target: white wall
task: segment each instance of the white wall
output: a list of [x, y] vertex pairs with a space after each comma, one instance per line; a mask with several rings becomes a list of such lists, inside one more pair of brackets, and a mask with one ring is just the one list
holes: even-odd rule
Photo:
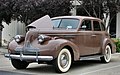
[[9, 25], [4, 22], [1, 23], [5, 26], [4, 27], [2, 33], [2, 45], [5, 46], [6, 46], [11, 39], [16, 35], [20, 35], [19, 34], [21, 35], [25, 35], [25, 25], [23, 23], [12, 20], [10, 24]]
[[117, 14], [117, 20], [116, 25], [117, 23], [116, 28], [116, 38], [120, 38], [120, 12], [118, 13]]

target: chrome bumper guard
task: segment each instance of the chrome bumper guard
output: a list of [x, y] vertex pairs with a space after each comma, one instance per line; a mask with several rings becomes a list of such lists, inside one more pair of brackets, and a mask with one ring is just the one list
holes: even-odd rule
[[[39, 49], [35, 48], [34, 48], [31, 46], [27, 47], [24, 47], [20, 48], [22, 47], [18, 47], [14, 50], [21, 53], [18, 55], [14, 54], [10, 54], [10, 53], [3, 55], [6, 57], [10, 59], [20, 59], [21, 61], [24, 60], [37, 61], [35, 62], [42, 61], [49, 61], [53, 60], [53, 56], [41, 56], [37, 53], [39, 53]], [[24, 55], [24, 52], [28, 52], [29, 54], [29, 52], [33, 53], [34, 51], [35, 55]]]

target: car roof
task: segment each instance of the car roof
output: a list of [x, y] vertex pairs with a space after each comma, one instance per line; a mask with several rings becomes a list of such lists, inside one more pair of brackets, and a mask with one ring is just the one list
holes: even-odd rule
[[53, 17], [52, 19], [65, 18], [69, 18], [82, 19], [90, 19], [101, 20], [98, 18], [85, 16], [60, 16], [58, 17]]

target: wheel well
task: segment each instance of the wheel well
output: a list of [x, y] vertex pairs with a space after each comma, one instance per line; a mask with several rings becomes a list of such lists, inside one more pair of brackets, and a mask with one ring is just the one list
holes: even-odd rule
[[69, 46], [64, 46], [64, 48], [66, 48], [70, 51], [72, 59], [73, 62], [74, 60], [74, 56], [73, 49]]
[[109, 45], [111, 49], [111, 53], [112, 51], [112, 46], [109, 42], [107, 45]]

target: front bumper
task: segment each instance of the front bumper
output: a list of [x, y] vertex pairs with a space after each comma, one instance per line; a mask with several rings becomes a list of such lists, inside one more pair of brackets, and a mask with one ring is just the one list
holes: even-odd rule
[[22, 61], [22, 60], [29, 61], [37, 61], [35, 62], [42, 61], [49, 61], [53, 60], [53, 56], [40, 56], [40, 53], [38, 52], [40, 52], [38, 48], [35, 48], [31, 46], [27, 47], [18, 47], [15, 49], [15, 53], [10, 53], [12, 54], [8, 53], [4, 55], [4, 56], [10, 59], [18, 59]]
[[53, 57], [51, 56], [39, 56], [35, 55], [37, 56], [33, 55], [35, 56], [31, 55], [27, 55], [19, 54], [21, 55], [9, 54], [5, 54], [4, 56], [11, 59], [18, 59], [22, 61], [23, 60], [38, 61], [36, 62], [41, 61], [49, 61], [53, 60]]

